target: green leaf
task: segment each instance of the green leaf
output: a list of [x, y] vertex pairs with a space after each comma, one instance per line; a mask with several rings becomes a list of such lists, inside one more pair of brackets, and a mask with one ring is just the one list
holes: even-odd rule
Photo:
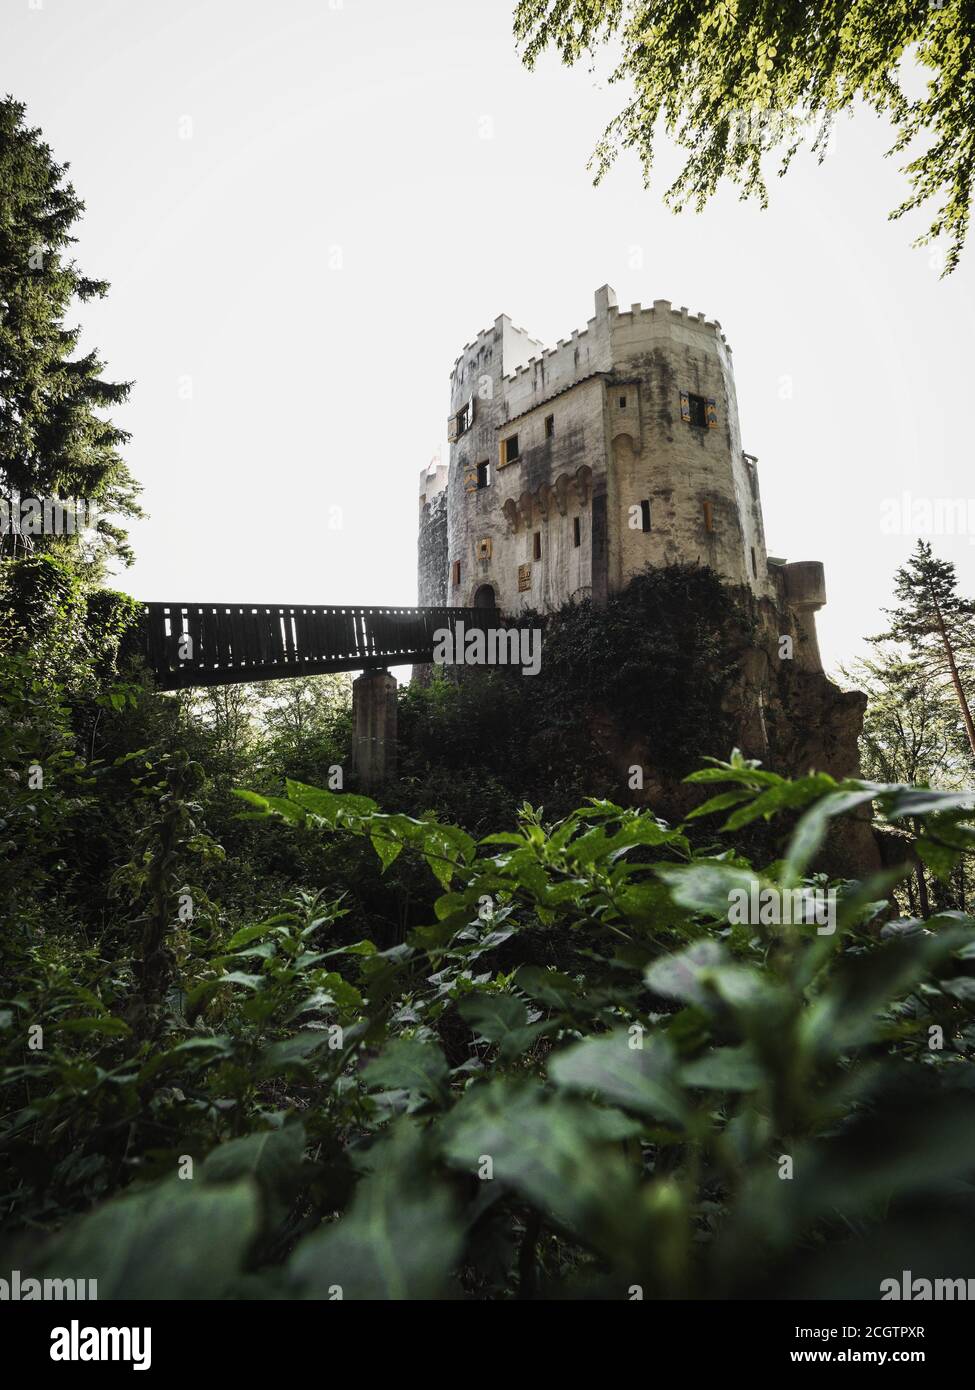
[[264, 976], [247, 973], [237, 970], [224, 973], [219, 979], [219, 984], [238, 984], [245, 988], [252, 990], [260, 989], [264, 983]]
[[706, 939], [693, 943], [682, 952], [666, 956], [655, 962], [645, 970], [645, 980], [650, 989], [663, 996], [676, 998], [684, 1002], [702, 1005], [708, 1004], [712, 996], [705, 982], [709, 972], [729, 961], [727, 953], [719, 943]]
[[70, 1225], [54, 1239], [43, 1261], [43, 1276], [97, 1279], [99, 1300], [192, 1299], [211, 1300], [219, 1298], [243, 1268], [246, 1255], [259, 1229], [259, 1203], [256, 1185], [248, 1178], [223, 1187], [175, 1178], [134, 1194], [116, 1198]]
[[721, 793], [709, 799], [689, 812], [685, 819], [690, 820], [702, 817], [731, 807], [752, 796], [752, 792], [746, 788]]
[[399, 1038], [387, 1044], [380, 1056], [369, 1062], [363, 1072], [363, 1079], [368, 1088], [401, 1089], [435, 1100], [444, 1098], [449, 1071], [442, 1049], [432, 1042], [423, 1042], [415, 1039]]
[[508, 1063], [528, 1049], [537, 1038], [557, 1025], [553, 1023], [542, 1022], [529, 1025], [527, 1021], [527, 1009], [524, 1001], [511, 994], [481, 992], [465, 996], [458, 1005], [458, 1011], [476, 1034], [490, 1042], [500, 1044], [499, 1061]]
[[458, 1005], [458, 1011], [467, 1023], [478, 1033], [490, 1042], [501, 1042], [509, 1032], [525, 1026], [527, 1022], [527, 1007], [522, 999], [510, 993], [491, 992], [475, 994], [462, 999]]
[[391, 1136], [370, 1153], [371, 1171], [359, 1184], [348, 1213], [337, 1222], [323, 1227], [299, 1243], [288, 1264], [288, 1274], [298, 1297], [319, 1300], [421, 1300], [441, 1297], [461, 1249], [462, 1228], [455, 1215], [451, 1196], [429, 1170], [422, 1137], [407, 1120], [398, 1122]]
[[299, 807], [323, 819], [331, 825], [337, 824], [342, 815], [368, 816], [378, 811], [378, 804], [366, 796], [335, 792], [310, 786], [287, 778], [286, 788], [289, 799]]
[[404, 847], [402, 842], [391, 839], [381, 834], [374, 834], [371, 838], [372, 845], [380, 859], [383, 872], [397, 859]]
[[728, 919], [733, 894], [744, 893], [748, 895], [757, 883], [759, 891], [768, 884], [754, 872], [719, 862], [702, 860], [686, 865], [664, 865], [655, 867], [655, 873], [667, 886], [674, 901], [688, 910], [724, 920]]
[[641, 1203], [638, 1194], [638, 1167], [627, 1161], [619, 1145], [639, 1132], [640, 1126], [617, 1111], [605, 1110], [568, 1097], [546, 1097], [540, 1087], [501, 1080], [470, 1088], [438, 1127], [444, 1152], [450, 1165], [472, 1176], [484, 1172], [489, 1161], [492, 1180], [515, 1191], [578, 1238], [594, 1246], [615, 1262], [642, 1240]]
[[827, 793], [836, 786], [835, 780], [824, 774], [816, 774], [811, 776], [793, 781], [784, 781], [768, 788], [747, 805], [741, 807], [729, 817], [722, 829], [728, 832], [736, 830], [760, 817], [770, 818], [777, 812], [806, 806], [810, 801]]
[[313, 1029], [297, 1033], [289, 1038], [271, 1044], [264, 1048], [259, 1065], [258, 1075], [263, 1078], [274, 1076], [296, 1068], [299, 1072], [306, 1067], [311, 1057], [324, 1047], [328, 1046], [331, 1036], [329, 1030]]
[[261, 1190], [267, 1206], [269, 1224], [276, 1225], [285, 1217], [304, 1180], [305, 1131], [301, 1123], [291, 1123], [281, 1128], [248, 1135], [222, 1144], [207, 1156], [202, 1169], [204, 1183], [224, 1183], [246, 1178], [252, 1178]]
[[751, 1047], [746, 1045], [741, 1047], [725, 1047], [716, 1049], [699, 1058], [684, 1064], [680, 1070], [680, 1082], [687, 1087], [736, 1092], [749, 1092], [760, 1088], [765, 1082], [765, 1072]]
[[128, 1036], [131, 1031], [128, 1025], [121, 1019], [109, 1016], [97, 1016], [92, 1017], [73, 1019], [59, 1019], [56, 1024], [56, 1030], [60, 1032], [79, 1033], [97, 1033], [107, 1036]]
[[[593, 1094], [610, 1103], [681, 1127], [687, 1122], [688, 1108], [676, 1082], [676, 1070], [673, 1049], [664, 1037], [655, 1037], [645, 1040], [642, 1035], [620, 1030], [601, 1036], [587, 1039], [553, 1056], [549, 1061], [548, 1072], [553, 1081], [563, 1089]], [[631, 1046], [632, 1041], [642, 1041], [642, 1047]]]
[[225, 952], [230, 952], [253, 941], [257, 940], [266, 935], [280, 923], [280, 918], [273, 918], [268, 920], [240, 929], [232, 936], [223, 948]]

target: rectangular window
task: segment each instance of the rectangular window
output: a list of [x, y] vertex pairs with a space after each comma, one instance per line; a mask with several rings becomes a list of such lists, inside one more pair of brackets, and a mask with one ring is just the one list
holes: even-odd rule
[[705, 528], [709, 532], [714, 532], [712, 505], [710, 501], [704, 500], [702, 504]]
[[751, 563], [753, 576], [757, 578], [757, 565], [755, 548], [751, 546]]
[[461, 580], [461, 562], [458, 560], [454, 560], [452, 567], [452, 583], [454, 587], [459, 587]]
[[539, 530], [533, 533], [533, 559], [538, 561], [541, 557], [541, 534]]
[[619, 397], [619, 407], [625, 410], [627, 402], [627, 398], [624, 394]]
[[645, 499], [640, 502], [641, 510], [642, 530], [645, 534], [651, 531], [651, 505], [649, 499]]
[[490, 486], [491, 481], [490, 464], [487, 460], [477, 463], [477, 489], [479, 490]]
[[574, 547], [579, 547], [581, 543], [581, 527], [580, 518], [577, 516], [573, 518], [573, 541]]
[[699, 395], [688, 393], [687, 397], [688, 405], [688, 421], [693, 427], [708, 428], [707, 407], [707, 401]]
[[550, 415], [545, 418], [545, 437], [550, 438], [554, 437], [555, 431], [555, 420], [554, 415]]
[[502, 439], [500, 443], [500, 466], [504, 466], [517, 460], [519, 456], [519, 446], [518, 435], [515, 434], [505, 439]]

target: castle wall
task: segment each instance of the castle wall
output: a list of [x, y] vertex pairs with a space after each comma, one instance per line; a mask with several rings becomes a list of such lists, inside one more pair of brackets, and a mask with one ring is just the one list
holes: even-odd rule
[[422, 606], [446, 606], [448, 602], [447, 587], [448, 570], [447, 561], [447, 491], [442, 491], [422, 505], [418, 541], [418, 603]]
[[[791, 611], [794, 597], [766, 554], [756, 464], [742, 449], [731, 353], [718, 323], [661, 300], [621, 312], [609, 286], [596, 291], [594, 318], [548, 350], [503, 315], [464, 348], [451, 374], [450, 410], [455, 423], [449, 465], [434, 480], [439, 494], [430, 500], [430, 471], [421, 479], [420, 602], [469, 606], [482, 585], [490, 585], [498, 605], [511, 614], [526, 608], [546, 610], [589, 595], [598, 605], [649, 566], [699, 562], [728, 582]], [[802, 612], [792, 613], [810, 668], [818, 668], [813, 606], [803, 597]], [[478, 487], [478, 464], [489, 468], [490, 484]], [[644, 502], [649, 502], [649, 531], [645, 527]]]
[[[610, 491], [611, 516], [610, 589], [619, 589], [647, 564], [699, 563], [711, 568], [729, 583], [747, 585], [759, 597], [772, 597], [774, 589], [768, 573], [755, 470], [743, 456], [731, 356], [718, 325], [657, 300], [651, 310], [635, 305], [627, 312], [610, 311], [615, 379], [620, 387], [607, 386], [611, 407], [608, 420], [614, 459]], [[704, 428], [681, 418], [681, 393], [714, 402], [712, 426]], [[630, 509], [645, 498], [651, 502], [651, 532], [630, 527]], [[620, 396], [627, 400], [628, 412], [617, 409]]]

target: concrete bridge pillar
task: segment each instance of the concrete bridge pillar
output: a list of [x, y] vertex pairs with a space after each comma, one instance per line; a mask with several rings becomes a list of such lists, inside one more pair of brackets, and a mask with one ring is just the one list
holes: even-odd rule
[[353, 737], [352, 762], [359, 786], [364, 792], [374, 789], [395, 772], [397, 737], [397, 681], [386, 669], [365, 670], [352, 684]]

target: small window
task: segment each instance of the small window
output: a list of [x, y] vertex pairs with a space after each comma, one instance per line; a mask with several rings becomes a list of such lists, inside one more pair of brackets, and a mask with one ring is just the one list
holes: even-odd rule
[[485, 538], [478, 541], [478, 558], [482, 561], [487, 561], [491, 559], [492, 553], [492, 542], [491, 538]]
[[581, 527], [580, 518], [577, 516], [573, 518], [573, 541], [574, 547], [579, 547], [581, 543]]
[[545, 419], [545, 435], [546, 439], [554, 437], [555, 431], [555, 419], [554, 415], [548, 415]]
[[474, 413], [474, 397], [473, 394], [457, 413], [448, 420], [448, 441], [453, 442], [469, 429], [473, 423]]
[[538, 561], [541, 557], [541, 534], [539, 530], [533, 533], [533, 559]]
[[461, 562], [458, 560], [454, 560], [452, 567], [452, 583], [454, 587], [459, 587], [461, 580]]
[[491, 480], [490, 464], [487, 460], [477, 463], [477, 489], [479, 490], [490, 486]]
[[619, 395], [619, 406], [621, 409], [625, 409], [627, 404], [627, 399], [626, 395]]
[[649, 499], [643, 499], [640, 504], [641, 510], [642, 530], [645, 534], [651, 531], [651, 505]]
[[750, 549], [751, 557], [751, 563], [753, 576], [757, 578], [757, 569], [756, 552], [754, 546]]
[[688, 402], [689, 423], [693, 426], [704, 428], [708, 428], [707, 399], [689, 392], [687, 398]]
[[714, 532], [712, 505], [710, 501], [704, 500], [702, 504], [704, 523], [706, 531], [710, 532]]
[[519, 442], [518, 435], [516, 434], [502, 440], [500, 444], [500, 465], [504, 466], [513, 462], [519, 458]]

